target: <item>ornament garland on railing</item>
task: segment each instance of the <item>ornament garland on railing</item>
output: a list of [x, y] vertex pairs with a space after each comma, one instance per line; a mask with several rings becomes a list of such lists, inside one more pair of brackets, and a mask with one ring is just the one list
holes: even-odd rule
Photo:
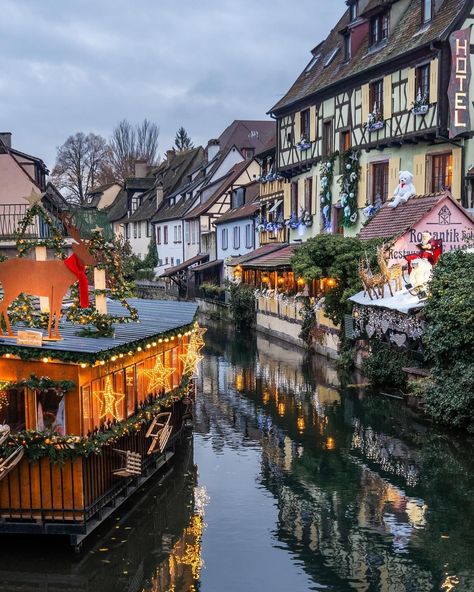
[[6, 458], [19, 446], [23, 446], [25, 450], [25, 455], [30, 462], [35, 462], [44, 457], [48, 457], [51, 462], [62, 464], [69, 459], [74, 459], [100, 453], [102, 447], [115, 443], [119, 438], [139, 431], [150, 422], [152, 418], [160, 409], [165, 408], [182, 399], [189, 393], [190, 385], [189, 377], [185, 377], [181, 386], [166, 395], [156, 396], [149, 395], [146, 401], [138, 406], [134, 415], [122, 421], [109, 421], [103, 424], [101, 428], [96, 430], [87, 436], [59, 435], [49, 431], [40, 431], [26, 430], [12, 434], [0, 447], [0, 458]]
[[321, 188], [320, 193], [321, 215], [322, 227], [327, 232], [331, 232], [331, 220], [332, 198], [332, 186], [334, 175], [334, 164], [338, 155], [337, 151], [333, 153], [321, 163], [320, 176]]
[[[36, 203], [28, 208], [25, 214], [18, 224], [16, 247], [20, 257], [26, 256], [28, 252], [38, 246], [43, 246], [54, 251], [58, 258], [65, 259], [65, 246], [63, 233], [60, 231], [63, 229], [62, 225], [59, 221], [55, 223], [49, 214], [40, 203]], [[26, 238], [29, 228], [34, 225], [34, 220], [35, 216], [41, 218], [51, 231], [52, 238], [44, 238], [37, 240], [30, 240]]]
[[358, 218], [357, 198], [358, 192], [358, 184], [360, 176], [360, 168], [359, 164], [360, 152], [356, 149], [351, 148], [342, 154], [342, 174], [338, 182], [341, 186], [340, 199], [340, 204], [343, 210], [342, 225], [348, 227], [355, 225]]

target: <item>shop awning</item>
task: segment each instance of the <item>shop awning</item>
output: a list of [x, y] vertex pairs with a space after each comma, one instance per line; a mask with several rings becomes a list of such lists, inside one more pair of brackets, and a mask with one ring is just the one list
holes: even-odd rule
[[197, 266], [193, 267], [190, 271], [195, 272], [199, 272], [216, 267], [220, 266], [223, 264], [223, 260], [218, 259], [220, 260], [215, 260], [207, 262]]
[[199, 254], [185, 261], [180, 264], [173, 267], [168, 268], [162, 273], [160, 277], [170, 277], [178, 273], [187, 269], [191, 266], [205, 261], [209, 258], [209, 254]]
[[244, 269], [263, 269], [268, 270], [287, 269], [291, 269], [291, 259], [295, 250], [299, 245], [293, 244], [295, 245], [287, 245], [277, 250], [241, 264]]

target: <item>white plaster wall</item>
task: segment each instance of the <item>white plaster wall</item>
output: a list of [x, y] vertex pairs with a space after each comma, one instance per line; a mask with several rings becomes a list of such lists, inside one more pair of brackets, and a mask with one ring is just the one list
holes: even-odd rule
[[[170, 220], [155, 225], [155, 235], [157, 239], [157, 244], [158, 258], [162, 260], [162, 264], [156, 268], [156, 273], [159, 275], [168, 268], [176, 265], [184, 261], [183, 246], [184, 235], [183, 234], [183, 221], [178, 219]], [[174, 242], [174, 227], [179, 225], [182, 229], [181, 242]], [[168, 244], [163, 244], [164, 230], [164, 226], [168, 226]], [[158, 244], [158, 228], [161, 228], [161, 244]], [[166, 263], [166, 258], [168, 258], [168, 263]], [[171, 263], [171, 259], [173, 259], [173, 263]]]
[[[249, 218], [231, 221], [216, 226], [217, 236], [217, 259], [221, 259], [225, 260], [227, 257], [243, 255], [252, 251], [258, 248], [258, 238], [254, 228], [254, 220]], [[245, 228], [248, 223], [252, 226], [253, 245], [249, 248], [246, 247], [246, 232]], [[240, 248], [234, 248], [234, 228], [236, 227], [240, 228]], [[222, 241], [222, 230], [227, 228], [228, 234], [228, 248], [223, 250]]]
[[30, 194], [33, 188], [36, 192], [40, 192], [38, 188], [28, 177], [11, 155], [3, 153], [0, 157], [0, 204], [28, 204], [23, 197]]

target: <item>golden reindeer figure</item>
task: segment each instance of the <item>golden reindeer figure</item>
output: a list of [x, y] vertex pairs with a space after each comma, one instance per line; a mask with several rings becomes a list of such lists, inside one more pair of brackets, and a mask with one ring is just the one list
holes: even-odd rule
[[358, 270], [359, 276], [364, 286], [364, 297], [367, 293], [372, 301], [373, 300], [372, 293], [375, 295], [376, 299], [384, 297], [384, 287], [387, 279], [380, 272], [374, 275], [371, 271], [369, 262], [367, 260], [366, 264], [361, 260], [359, 263]]
[[402, 290], [403, 286], [402, 278], [403, 276], [403, 271], [402, 264], [398, 263], [392, 265], [388, 268], [387, 262], [388, 254], [384, 243], [379, 247], [377, 247], [377, 260], [382, 275], [384, 276], [389, 288], [391, 296], [393, 296], [391, 282], [393, 279], [395, 283], [394, 287], [396, 292]]

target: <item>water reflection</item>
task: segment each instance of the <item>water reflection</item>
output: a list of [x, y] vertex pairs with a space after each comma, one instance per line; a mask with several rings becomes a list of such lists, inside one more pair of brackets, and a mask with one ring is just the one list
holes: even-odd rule
[[96, 592], [138, 591], [151, 592], [193, 592], [198, 589], [201, 567], [201, 541], [204, 524], [205, 491], [197, 485], [192, 445], [189, 441], [178, 454], [171, 473], [166, 480], [149, 485], [122, 510], [95, 533], [88, 542], [84, 552], [75, 559], [66, 544], [37, 538], [29, 541], [26, 547], [24, 539], [2, 539], [2, 549], [0, 557], [0, 579], [2, 592]]
[[[278, 567], [266, 574], [264, 590], [304, 589], [397, 591], [474, 590], [474, 533], [474, 511], [471, 494], [474, 488], [473, 445], [450, 434], [440, 433], [419, 423], [398, 402], [364, 395], [363, 389], [340, 393], [335, 367], [323, 360], [307, 363], [299, 352], [259, 337], [223, 338], [221, 327], [206, 334], [210, 341], [203, 367], [196, 434], [197, 459], [203, 484], [209, 480], [211, 516], [219, 503], [219, 524], [211, 519], [202, 543], [207, 568], [202, 575], [202, 590], [217, 590], [218, 580], [224, 590], [258, 589], [255, 583], [274, 549], [285, 553], [286, 580], [283, 586]], [[232, 500], [248, 495], [248, 488], [262, 489], [273, 501], [254, 491], [254, 530], [267, 530], [267, 540], [260, 544], [260, 562], [250, 566], [247, 586], [233, 586], [231, 574], [212, 561], [226, 539], [249, 531], [227, 514], [236, 510], [223, 499], [213, 499], [224, 490], [208, 457], [223, 468], [232, 467], [225, 475], [233, 484]], [[240, 456], [240, 464], [231, 465], [236, 451]], [[253, 541], [247, 539], [245, 544], [257, 551]], [[276, 508], [274, 519], [264, 513]], [[237, 559], [233, 571], [243, 568]]]

